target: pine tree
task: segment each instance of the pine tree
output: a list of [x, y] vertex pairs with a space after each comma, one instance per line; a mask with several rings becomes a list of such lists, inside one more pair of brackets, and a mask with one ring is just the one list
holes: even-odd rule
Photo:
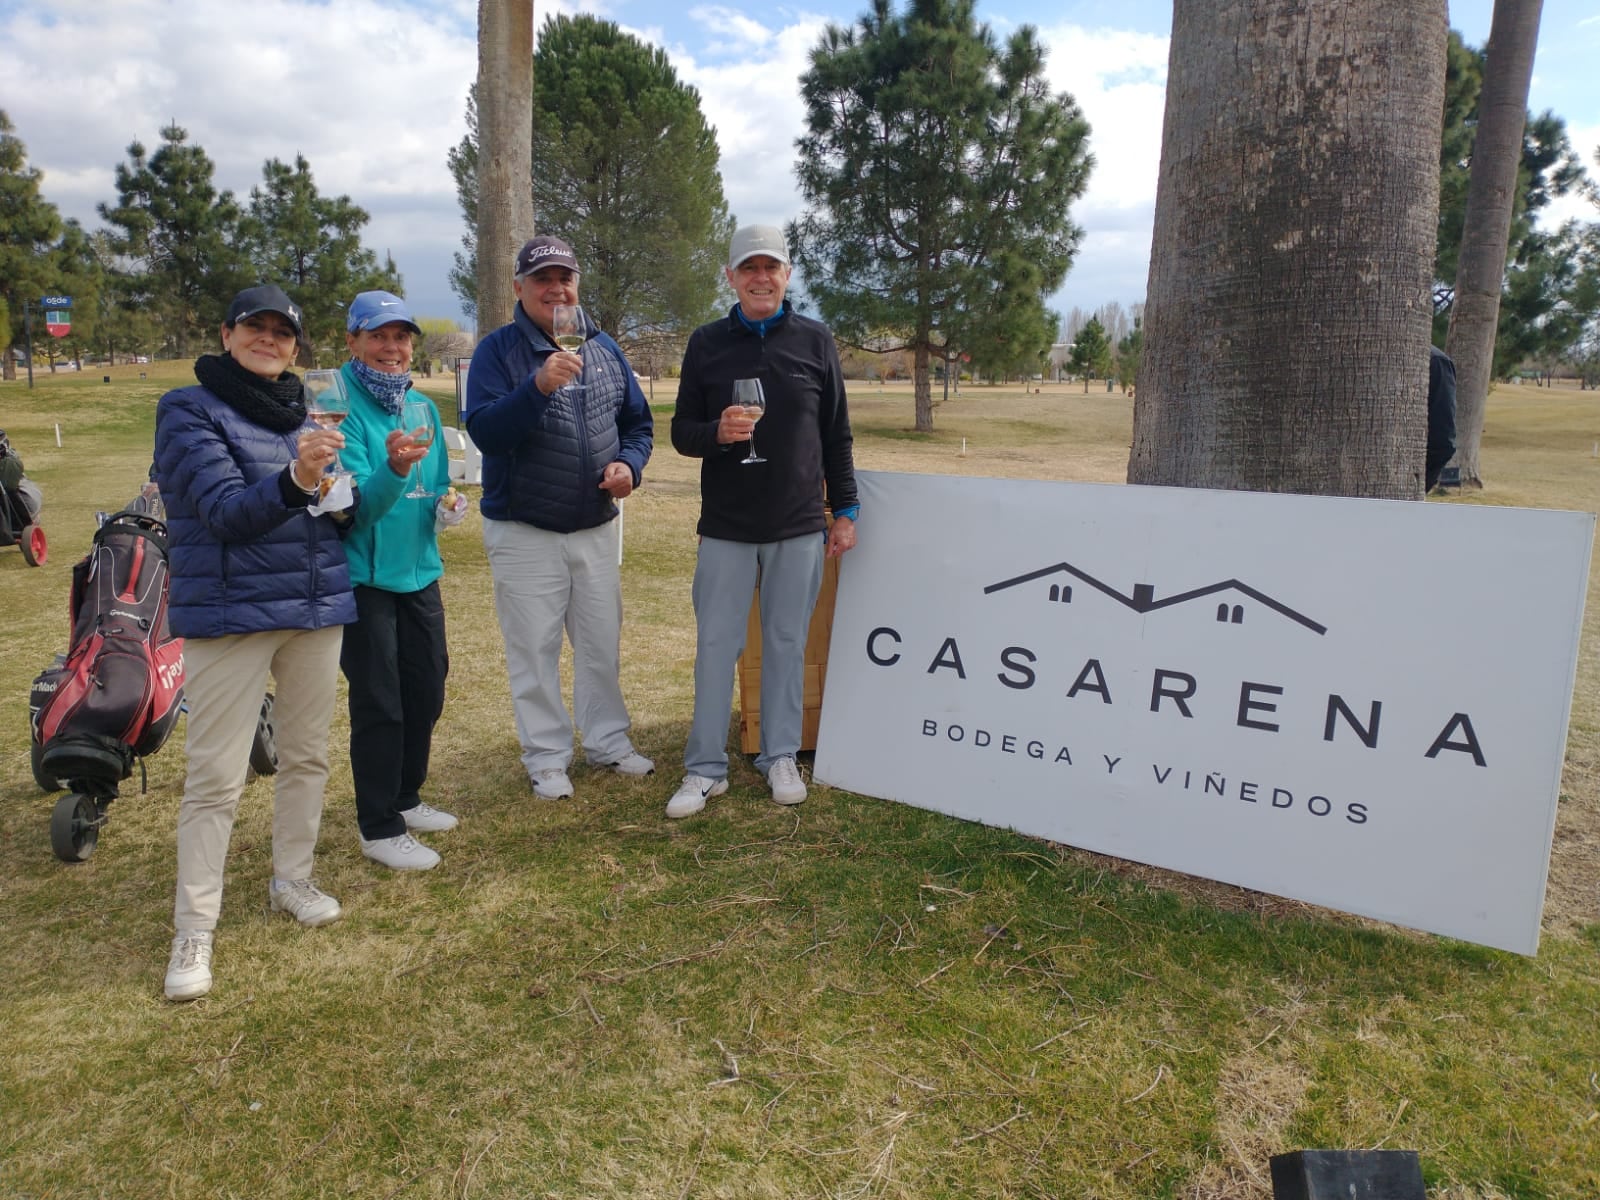
[[370, 217], [346, 195], [326, 197], [319, 194], [308, 161], [298, 154], [292, 167], [274, 158], [263, 165], [263, 185], [251, 189], [249, 206], [240, 224], [240, 243], [258, 281], [279, 284], [303, 309], [307, 335], [319, 357], [343, 357], [345, 340], [345, 311], [352, 298], [361, 291], [379, 289], [401, 293], [404, 286], [391, 261], [381, 267], [375, 253], [361, 245], [361, 232]]
[[1068, 362], [1070, 373], [1083, 378], [1085, 394], [1089, 389], [1090, 378], [1105, 378], [1111, 374], [1112, 348], [1103, 326], [1097, 316], [1091, 318], [1079, 332], [1073, 343]]
[[240, 211], [231, 192], [218, 192], [213, 183], [214, 165], [201, 146], [188, 144], [188, 132], [174, 123], [161, 130], [162, 146], [151, 156], [138, 140], [128, 146], [128, 162], [115, 167], [118, 203], [98, 205], [100, 215], [113, 227], [113, 252], [133, 263], [119, 282], [125, 302], [143, 304], [155, 320], [172, 352], [184, 358], [203, 345], [213, 344], [228, 301], [237, 291], [256, 282], [236, 244]]
[[[680, 81], [666, 54], [594, 16], [550, 17], [541, 30], [534, 61], [532, 190], [539, 231], [562, 237], [573, 245], [582, 266], [582, 301], [592, 318], [614, 336], [639, 340], [664, 329], [684, 330], [708, 318], [715, 309], [732, 224], [723, 195], [715, 130], [705, 121], [697, 91]], [[477, 213], [477, 106], [469, 100], [467, 136], [448, 158], [468, 225]], [[451, 285], [466, 300], [465, 284], [477, 274], [476, 244], [471, 242], [457, 257]]]
[[974, 16], [975, 0], [912, 0], [896, 15], [889, 0], [877, 0], [853, 29], [829, 25], [816, 46], [800, 86], [809, 118], [796, 169], [808, 210], [791, 230], [792, 247], [807, 290], [842, 340], [859, 345], [867, 335], [891, 329], [913, 355], [916, 429], [933, 429], [929, 362], [979, 341], [998, 304], [1031, 318], [1066, 276], [1081, 233], [1067, 215], [1089, 179], [1088, 126], [1070, 95], [1049, 93], [1044, 52], [1031, 26], [1019, 27], [1002, 46]]
[[53, 244], [61, 233], [61, 222], [55, 206], [44, 200], [39, 189], [41, 173], [28, 165], [26, 150], [5, 111], [0, 109], [0, 351], [5, 379], [16, 379], [16, 365], [12, 350], [24, 340], [24, 304], [36, 306], [40, 298], [55, 289], [56, 265], [52, 255]]

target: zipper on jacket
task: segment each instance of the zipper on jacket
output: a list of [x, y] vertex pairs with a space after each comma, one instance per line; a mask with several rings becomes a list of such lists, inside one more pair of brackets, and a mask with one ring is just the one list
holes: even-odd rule
[[588, 468], [590, 459], [589, 438], [587, 423], [589, 390], [583, 383], [581, 373], [577, 385], [583, 401], [574, 404], [574, 416], [578, 441], [578, 456], [579, 470], [576, 474], [576, 505], [574, 513], [574, 528], [581, 528], [586, 515], [584, 470]]

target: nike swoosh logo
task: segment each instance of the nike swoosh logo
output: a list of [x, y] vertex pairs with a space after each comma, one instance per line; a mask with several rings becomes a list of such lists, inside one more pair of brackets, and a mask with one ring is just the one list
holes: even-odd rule
[[380, 307], [389, 307], [396, 306], [398, 302], [387, 302], [380, 302]]

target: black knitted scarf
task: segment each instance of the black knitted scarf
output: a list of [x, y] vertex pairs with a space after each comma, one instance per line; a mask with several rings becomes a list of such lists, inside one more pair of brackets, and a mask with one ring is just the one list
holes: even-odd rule
[[195, 374], [201, 384], [253, 423], [275, 432], [286, 433], [300, 428], [308, 422], [301, 378], [287, 371], [275, 379], [266, 379], [247, 370], [229, 355], [204, 355], [195, 362]]

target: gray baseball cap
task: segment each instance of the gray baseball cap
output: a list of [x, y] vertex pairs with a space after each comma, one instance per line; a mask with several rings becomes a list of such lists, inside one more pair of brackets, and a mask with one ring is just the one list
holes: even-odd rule
[[779, 227], [763, 225], [752, 225], [739, 228], [732, 237], [728, 265], [732, 270], [751, 257], [768, 256], [787, 266], [791, 262], [783, 232]]

